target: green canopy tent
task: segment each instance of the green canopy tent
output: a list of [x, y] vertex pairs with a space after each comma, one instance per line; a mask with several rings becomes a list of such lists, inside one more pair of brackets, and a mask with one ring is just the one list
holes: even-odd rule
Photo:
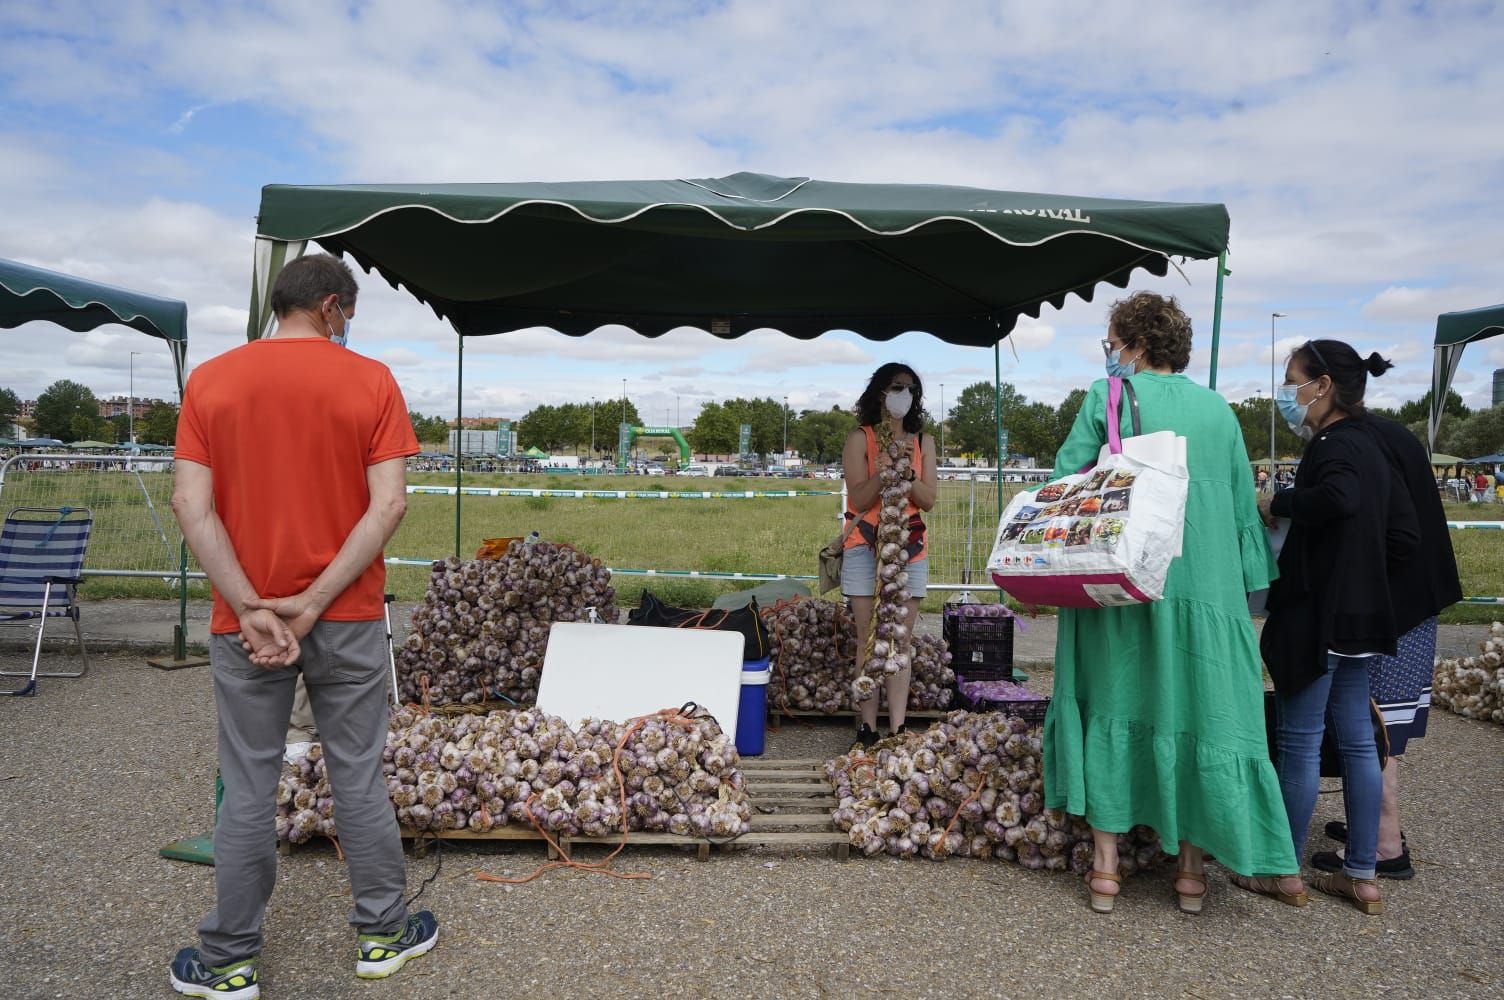
[[1095, 199], [935, 185], [841, 183], [742, 173], [715, 179], [496, 184], [302, 186], [270, 185], [262, 189], [247, 337], [254, 340], [271, 330], [270, 291], [281, 268], [313, 242], [412, 292], [459, 333], [458, 379], [462, 398], [464, 337], [545, 326], [576, 337], [615, 323], [652, 338], [685, 325], [728, 339], [765, 327], [807, 340], [831, 330], [850, 330], [868, 339], [887, 340], [909, 331], [925, 331], [951, 344], [994, 348], [995, 369], [1000, 376], [998, 345], [1024, 315], [1033, 317], [1075, 295], [1089, 301], [1101, 282], [1124, 287], [1137, 269], [1164, 276], [1173, 258], [1219, 258], [1218, 295], [1230, 221], [1223, 205]]
[[526, 457], [534, 459], [543, 460], [550, 458], [549, 454], [541, 450], [534, 445], [522, 453]]
[[1447, 395], [1459, 365], [1463, 348], [1469, 343], [1504, 334], [1504, 304], [1438, 315], [1435, 340], [1430, 412], [1428, 422], [1428, 446], [1434, 449]]
[[1072, 293], [1089, 300], [1099, 282], [1124, 286], [1137, 268], [1164, 275], [1171, 256], [1214, 258], [1227, 247], [1228, 217], [1223, 205], [1089, 199], [933, 185], [837, 183], [743, 173], [720, 179], [509, 184], [266, 186], [260, 206], [254, 295], [248, 331], [252, 340], [270, 330], [269, 290], [279, 266], [312, 240], [401, 285], [468, 337], [543, 325], [576, 336], [619, 323], [649, 337], [686, 325], [729, 339], [765, 327], [804, 339], [842, 328], [879, 341], [919, 329], [953, 344], [991, 347], [1011, 331], [1020, 315], [1038, 316], [1045, 303], [1059, 308]]
[[187, 306], [183, 302], [128, 290], [0, 258], [0, 328], [13, 328], [32, 321], [51, 322], [77, 332], [86, 332], [105, 325], [117, 323], [165, 341], [173, 359], [179, 393], [183, 387], [187, 340]]
[[[172, 357], [180, 399], [184, 383], [187, 340], [187, 308], [184, 302], [120, 288], [0, 258], [0, 328], [13, 328], [29, 322], [50, 322], [80, 333], [111, 324], [120, 324], [165, 342]], [[179, 550], [178, 586], [180, 619], [174, 634], [174, 652], [171, 660], [150, 661], [157, 665], [190, 663], [186, 653], [187, 548], [183, 542]], [[35, 447], [37, 441], [22, 441], [20, 448]], [[50, 441], [48, 448], [63, 444], [59, 441]], [[105, 448], [114, 446], [95, 442]]]
[[67, 446], [70, 450], [100, 450], [113, 449], [121, 446], [101, 441], [93, 440], [83, 440], [74, 442]]

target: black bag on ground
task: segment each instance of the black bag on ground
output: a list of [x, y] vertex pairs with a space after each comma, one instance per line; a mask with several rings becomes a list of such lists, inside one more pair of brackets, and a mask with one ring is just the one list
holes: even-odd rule
[[676, 628], [687, 628], [739, 632], [744, 638], [744, 660], [758, 660], [769, 656], [767, 634], [754, 599], [744, 608], [698, 610], [673, 607], [662, 603], [648, 591], [644, 591], [638, 608], [629, 611], [626, 624], [631, 625]]
[[[1319, 773], [1321, 777], [1338, 778], [1343, 776], [1341, 759], [1334, 732], [1330, 726], [1325, 726], [1320, 749]], [[1382, 714], [1371, 697], [1369, 702], [1378, 759], [1381, 769], [1386, 764], [1389, 754], [1389, 741]], [[1265, 710], [1266, 732], [1270, 759], [1277, 764], [1278, 752], [1275, 692], [1265, 691]]]

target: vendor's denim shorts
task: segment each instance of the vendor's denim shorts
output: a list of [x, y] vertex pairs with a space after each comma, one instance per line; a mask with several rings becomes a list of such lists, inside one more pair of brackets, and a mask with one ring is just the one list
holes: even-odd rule
[[[842, 560], [841, 589], [845, 597], [872, 597], [875, 593], [876, 557], [873, 549], [864, 544], [845, 549]], [[908, 575], [907, 587], [912, 598], [922, 599], [927, 595], [928, 567], [927, 557], [908, 563], [905, 569]]]

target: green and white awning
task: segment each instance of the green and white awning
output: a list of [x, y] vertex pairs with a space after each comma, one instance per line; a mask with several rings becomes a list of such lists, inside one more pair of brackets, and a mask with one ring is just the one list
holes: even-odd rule
[[32, 321], [50, 322], [81, 333], [107, 324], [120, 324], [165, 341], [171, 353], [180, 395], [183, 386], [187, 339], [187, 308], [184, 302], [120, 288], [0, 258], [0, 328], [13, 328]]
[[992, 346], [1011, 332], [1021, 315], [1037, 317], [1044, 305], [1061, 306], [1071, 294], [1090, 300], [1098, 284], [1125, 286], [1136, 269], [1164, 275], [1174, 258], [1214, 258], [1227, 247], [1229, 220], [1223, 205], [1096, 199], [936, 185], [840, 183], [743, 173], [716, 179], [503, 184], [268, 186], [262, 192], [248, 337], [254, 339], [270, 329], [269, 289], [281, 267], [315, 242], [331, 253], [346, 255], [422, 300], [465, 337], [542, 326], [575, 336], [618, 323], [650, 338], [686, 325], [729, 339], [765, 327], [807, 340], [839, 328], [879, 341], [917, 330], [961, 346]]
[[1428, 425], [1428, 444], [1433, 451], [1447, 395], [1457, 370], [1464, 347], [1469, 343], [1504, 334], [1504, 304], [1482, 308], [1441, 314], [1437, 320], [1434, 354], [1431, 403]]

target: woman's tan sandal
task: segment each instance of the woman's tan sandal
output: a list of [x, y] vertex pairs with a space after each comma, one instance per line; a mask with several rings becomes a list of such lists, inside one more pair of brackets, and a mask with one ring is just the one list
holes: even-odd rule
[[1199, 883], [1201, 887], [1199, 892], [1187, 893], [1180, 890], [1177, 885], [1174, 891], [1177, 898], [1179, 908], [1182, 912], [1190, 914], [1199, 914], [1202, 910], [1206, 889], [1206, 879], [1204, 873], [1195, 873], [1187, 871], [1177, 871], [1175, 878], [1177, 883], [1183, 880]]
[[1231, 875], [1232, 883], [1248, 891], [1273, 898], [1288, 905], [1302, 907], [1308, 905], [1309, 897], [1303, 886], [1298, 893], [1285, 892], [1281, 886], [1283, 876], [1265, 876], [1253, 877], [1238, 875]]
[[1086, 880], [1090, 896], [1090, 908], [1095, 912], [1104, 914], [1112, 912], [1115, 903], [1116, 893], [1110, 894], [1099, 893], [1090, 887], [1094, 880], [1108, 881], [1121, 885], [1121, 878], [1115, 873], [1110, 873], [1092, 870], [1088, 874]]
[[1384, 913], [1384, 903], [1380, 897], [1372, 900], [1361, 898], [1357, 893], [1357, 885], [1371, 886], [1378, 893], [1378, 883], [1376, 879], [1355, 879], [1341, 873], [1326, 873], [1317, 877], [1312, 884], [1315, 889], [1324, 893], [1346, 899], [1358, 910], [1367, 915], [1379, 915]]

